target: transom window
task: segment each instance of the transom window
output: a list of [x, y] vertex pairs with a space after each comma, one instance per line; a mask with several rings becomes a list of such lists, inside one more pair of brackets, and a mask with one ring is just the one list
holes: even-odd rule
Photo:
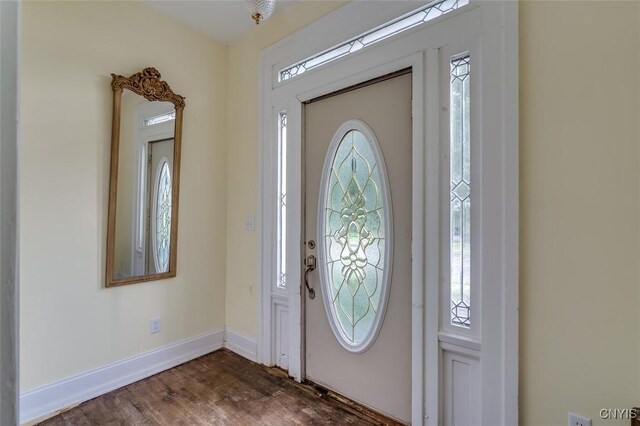
[[168, 121], [175, 120], [176, 115], [175, 111], [171, 111], [173, 112], [166, 113], [152, 117], [149, 118], [144, 120], [144, 126], [150, 126], [162, 123]]
[[284, 81], [299, 75], [310, 70], [321, 66], [367, 47], [436, 18], [468, 4], [470, 0], [438, 0], [404, 17], [399, 18], [386, 24], [380, 28], [372, 30], [362, 35], [290, 66], [282, 70], [278, 74], [278, 81]]

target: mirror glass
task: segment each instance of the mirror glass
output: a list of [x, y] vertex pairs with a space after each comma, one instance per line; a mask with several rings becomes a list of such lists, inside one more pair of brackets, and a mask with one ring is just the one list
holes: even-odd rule
[[110, 287], [175, 277], [177, 273], [177, 262], [178, 210], [183, 112], [185, 107], [185, 98], [173, 92], [168, 83], [162, 80], [158, 69], [150, 67], [128, 77], [112, 73], [113, 109], [105, 272], [106, 287]]
[[173, 176], [176, 110], [172, 102], [150, 101], [132, 91], [124, 89], [121, 96], [117, 184], [115, 218], [115, 232], [112, 280], [119, 280], [135, 277], [167, 273], [170, 266]]

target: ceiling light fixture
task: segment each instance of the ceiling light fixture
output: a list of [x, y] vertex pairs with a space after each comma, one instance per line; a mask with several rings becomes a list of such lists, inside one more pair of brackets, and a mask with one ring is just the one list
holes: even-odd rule
[[258, 25], [260, 22], [269, 18], [272, 14], [274, 10], [275, 6], [275, 0], [246, 0], [246, 4], [249, 10], [252, 15], [251, 16]]

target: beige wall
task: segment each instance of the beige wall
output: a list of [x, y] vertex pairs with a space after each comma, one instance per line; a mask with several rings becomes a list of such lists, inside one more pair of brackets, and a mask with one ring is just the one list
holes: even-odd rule
[[304, 1], [292, 6], [240, 40], [230, 45], [228, 55], [228, 125], [227, 226], [227, 276], [226, 299], [227, 310], [226, 323], [231, 330], [256, 338], [258, 330], [258, 295], [260, 290], [258, 280], [258, 230], [249, 233], [244, 230], [244, 217], [257, 215], [258, 185], [258, 111], [259, 89], [258, 85], [259, 67], [259, 55], [261, 50], [345, 3], [346, 2], [328, 1]]
[[[21, 109], [20, 210], [21, 325], [21, 392], [136, 354], [224, 326], [226, 207], [226, 48], [136, 2], [23, 2]], [[155, 66], [178, 93], [186, 96], [183, 141], [177, 278], [110, 289], [103, 288], [112, 93], [110, 87], [110, 72], [129, 75], [147, 66]], [[162, 333], [149, 334], [149, 320], [158, 315], [162, 320]]]
[[595, 424], [616, 424], [599, 420], [599, 408], [624, 408], [640, 405], [640, 228], [640, 193], [639, 189], [640, 143], [639, 2], [546, 2], [521, 2], [520, 16], [521, 218], [521, 293], [520, 362], [521, 418], [526, 425], [566, 424], [566, 411], [571, 410], [592, 417]]

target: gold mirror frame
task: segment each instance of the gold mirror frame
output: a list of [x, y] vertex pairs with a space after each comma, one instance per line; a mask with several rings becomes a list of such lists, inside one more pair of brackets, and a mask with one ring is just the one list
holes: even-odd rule
[[[106, 263], [105, 273], [106, 277], [106, 287], [112, 287], [175, 277], [177, 270], [177, 250], [178, 216], [180, 181], [181, 143], [182, 136], [183, 110], [185, 106], [185, 97], [175, 94], [167, 83], [161, 80], [161, 75], [157, 69], [150, 67], [129, 77], [112, 74], [113, 108], [110, 169]], [[121, 103], [124, 88], [151, 101], [162, 101], [172, 103], [175, 107], [174, 151], [172, 177], [171, 233], [170, 237], [169, 268], [167, 272], [114, 279], [115, 240], [116, 234], [116, 209], [120, 136], [121, 112]]]

